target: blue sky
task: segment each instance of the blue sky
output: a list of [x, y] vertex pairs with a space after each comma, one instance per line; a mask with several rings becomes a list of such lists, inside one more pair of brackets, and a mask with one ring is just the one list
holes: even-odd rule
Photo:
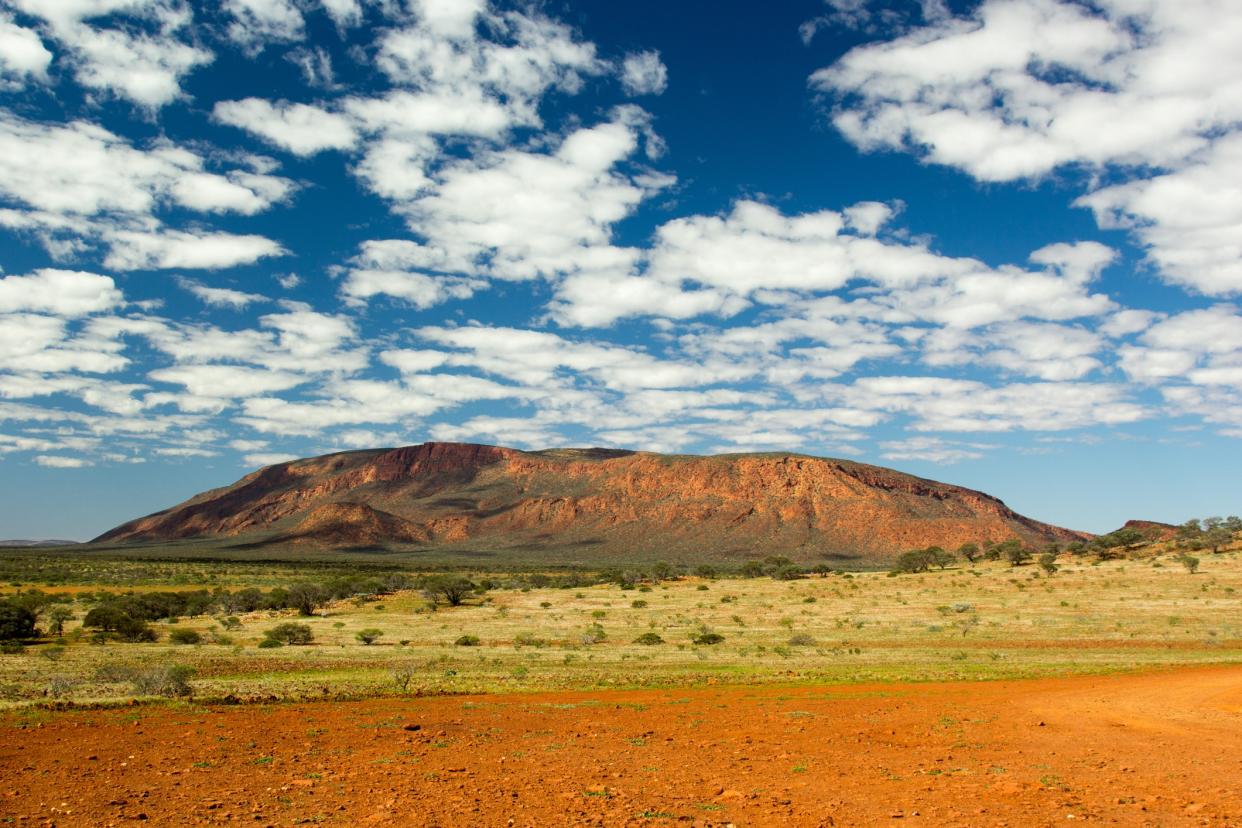
[[787, 450], [857, 459], [986, 490], [1031, 517], [1103, 532], [1131, 517], [1171, 520], [1240, 510], [1242, 372], [1242, 9], [1229, 0], [987, 0], [983, 2], [588, 2], [504, 3], [479, 0], [64, 0], [0, 1], [0, 537], [87, 537], [274, 461], [337, 450], [448, 439], [520, 446], [603, 445], [673, 452]]

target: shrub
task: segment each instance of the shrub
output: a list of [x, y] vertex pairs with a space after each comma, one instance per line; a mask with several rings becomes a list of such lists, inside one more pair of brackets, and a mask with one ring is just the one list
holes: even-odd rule
[[631, 602], [631, 607], [636, 609], [640, 609], [644, 608], [648, 606], [648, 602], [640, 599], [636, 599]]
[[664, 640], [661, 636], [653, 632], [648, 632], [641, 635], [633, 641], [634, 643], [647, 646], [663, 644]]
[[692, 642], [697, 645], [712, 645], [717, 644], [725, 640], [723, 635], [713, 632], [703, 632], [692, 637]]
[[479, 637], [474, 635], [467, 634], [461, 636], [455, 640], [454, 644], [457, 646], [479, 646], [481, 642]]
[[139, 695], [159, 695], [169, 697], [189, 696], [193, 692], [188, 680], [194, 675], [194, 669], [184, 665], [158, 665], [135, 670], [131, 680], [135, 693]]
[[292, 622], [286, 622], [277, 625], [265, 633], [266, 640], [274, 641], [278, 644], [305, 645], [312, 643], [313, 635], [311, 627], [307, 624]]
[[410, 664], [403, 664], [393, 668], [392, 672], [392, 676], [394, 683], [401, 692], [405, 692], [417, 671], [414, 665]]
[[384, 635], [383, 631], [376, 628], [366, 628], [357, 632], [355, 638], [363, 644], [368, 646], [374, 643]]
[[607, 637], [605, 630], [600, 624], [596, 623], [588, 627], [581, 637], [582, 644], [595, 644], [603, 642]]
[[264, 638], [259, 642], [257, 646], [262, 649], [279, 648], [285, 646], [283, 642], [277, 639], [271, 638]]
[[10, 601], [0, 601], [0, 641], [11, 641], [34, 637], [36, 616], [31, 610]]
[[1196, 557], [1183, 554], [1178, 559], [1188, 572], [1192, 574], [1196, 572], [1201, 561]]
[[178, 645], [193, 645], [200, 644], [202, 640], [202, 636], [196, 631], [188, 629], [177, 628], [169, 631], [169, 642]]
[[531, 633], [520, 633], [515, 637], [514, 642], [515, 646], [519, 647], [524, 646], [531, 646], [539, 648], [546, 646], [546, 640], [537, 637]]
[[442, 575], [427, 580], [423, 588], [424, 594], [433, 605], [442, 600], [451, 606], [459, 606], [471, 592], [476, 589], [476, 585], [464, 576]]
[[804, 633], [793, 635], [787, 643], [791, 646], [813, 646], [816, 642], [814, 638], [808, 634]]

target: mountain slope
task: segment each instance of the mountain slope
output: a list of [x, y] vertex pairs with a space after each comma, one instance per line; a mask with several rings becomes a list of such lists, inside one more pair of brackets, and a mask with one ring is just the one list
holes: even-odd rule
[[117, 527], [95, 540], [108, 543], [233, 538], [250, 543], [436, 548], [523, 549], [591, 547], [596, 558], [639, 553], [731, 558], [778, 553], [809, 561], [831, 556], [880, 560], [904, 548], [1020, 537], [1036, 545], [1086, 536], [1019, 516], [997, 499], [982, 493], [855, 462], [790, 454], [679, 456], [600, 449], [560, 449], [530, 452], [475, 444], [428, 443], [401, 448], [346, 452], [273, 465], [250, 474], [231, 486], [206, 492], [179, 505]]

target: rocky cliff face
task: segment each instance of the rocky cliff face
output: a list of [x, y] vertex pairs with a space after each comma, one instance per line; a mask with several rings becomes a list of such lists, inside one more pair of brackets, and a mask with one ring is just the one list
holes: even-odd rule
[[330, 546], [476, 546], [489, 549], [588, 546], [600, 557], [634, 552], [726, 557], [773, 553], [816, 561], [828, 556], [882, 558], [902, 549], [933, 544], [952, 548], [966, 541], [1002, 540], [1016, 536], [1036, 544], [1080, 538], [1080, 534], [1025, 518], [987, 494], [848, 461], [787, 454], [676, 456], [597, 449], [567, 449], [532, 452], [472, 444], [428, 443], [399, 449], [349, 452], [279, 464], [257, 471], [228, 487], [207, 492], [170, 509], [124, 524], [98, 538], [96, 542], [149, 542], [198, 538]]

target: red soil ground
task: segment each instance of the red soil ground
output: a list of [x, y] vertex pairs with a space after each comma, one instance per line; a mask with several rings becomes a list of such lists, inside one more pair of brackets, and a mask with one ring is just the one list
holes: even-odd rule
[[30, 716], [0, 716], [0, 824], [77, 826], [222, 824], [449, 825], [933, 825], [1242, 825], [1242, 667], [1121, 676], [1011, 682], [683, 690], [462, 697], [209, 708], [58, 712], [34, 722]]

